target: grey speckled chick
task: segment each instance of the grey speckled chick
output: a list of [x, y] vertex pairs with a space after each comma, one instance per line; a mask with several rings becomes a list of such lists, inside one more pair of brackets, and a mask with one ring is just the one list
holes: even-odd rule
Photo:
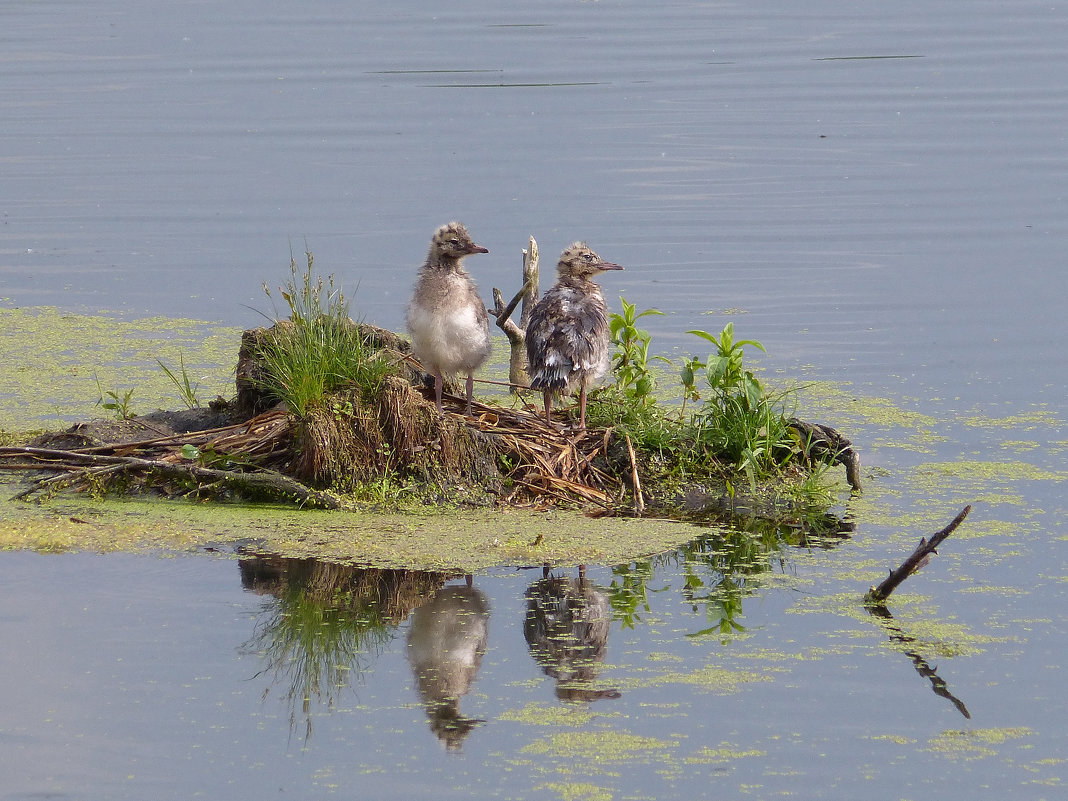
[[552, 401], [554, 393], [573, 390], [577, 386], [580, 392], [580, 430], [585, 428], [586, 395], [588, 387], [606, 373], [609, 367], [609, 327], [606, 307], [599, 287], [592, 279], [604, 271], [624, 269], [620, 265], [605, 261], [584, 243], [576, 242], [563, 251], [558, 264], [558, 280], [532, 310], [526, 333], [528, 368], [532, 388], [543, 390], [547, 423], [551, 421]]
[[463, 268], [462, 261], [466, 255], [490, 252], [475, 243], [462, 223], [452, 222], [439, 228], [433, 235], [427, 259], [420, 271], [407, 312], [407, 327], [412, 339], [413, 353], [435, 378], [435, 394], [438, 411], [442, 414], [443, 375], [465, 371], [467, 400], [466, 413], [470, 415], [473, 392], [473, 372], [485, 362], [492, 351], [487, 311], [472, 278]]

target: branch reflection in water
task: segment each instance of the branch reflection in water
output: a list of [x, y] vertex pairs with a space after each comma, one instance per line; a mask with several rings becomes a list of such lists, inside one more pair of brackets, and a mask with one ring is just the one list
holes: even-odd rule
[[909, 635], [895, 622], [889, 609], [883, 604], [869, 604], [866, 609], [886, 630], [891, 642], [899, 646], [901, 650], [912, 662], [918, 674], [928, 679], [935, 694], [950, 701], [966, 719], [970, 719], [971, 715], [963, 701], [951, 692], [947, 683], [928, 662], [919, 651], [919, 639]]

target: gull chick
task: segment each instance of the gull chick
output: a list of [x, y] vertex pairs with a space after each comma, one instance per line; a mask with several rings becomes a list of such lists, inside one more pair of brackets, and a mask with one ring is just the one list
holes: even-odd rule
[[604, 375], [609, 369], [609, 332], [608, 313], [599, 287], [592, 279], [604, 271], [624, 269], [620, 265], [605, 261], [583, 242], [576, 242], [563, 251], [558, 263], [558, 280], [532, 310], [526, 332], [526, 344], [531, 388], [543, 390], [546, 419], [550, 424], [553, 395], [558, 392], [569, 392], [578, 386], [580, 413], [579, 429], [585, 429], [586, 400], [588, 387]]
[[412, 340], [412, 352], [435, 378], [435, 395], [438, 412], [442, 413], [442, 393], [445, 374], [467, 373], [466, 392], [466, 414], [472, 414], [473, 374], [489, 357], [491, 350], [488, 315], [475, 283], [462, 266], [463, 257], [477, 253], [489, 253], [487, 249], [475, 244], [463, 223], [451, 222], [437, 229], [432, 238], [427, 259], [419, 273], [407, 312], [407, 328]]

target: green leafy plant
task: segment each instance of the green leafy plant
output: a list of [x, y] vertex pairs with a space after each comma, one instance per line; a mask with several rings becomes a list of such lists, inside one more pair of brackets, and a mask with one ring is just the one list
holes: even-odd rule
[[354, 487], [354, 497], [361, 501], [384, 504], [396, 502], [410, 489], [395, 468], [395, 453], [392, 447], [388, 445], [382, 445], [377, 451], [383, 466], [378, 476], [372, 480], [363, 482]]
[[698, 371], [704, 368], [705, 364], [697, 357], [691, 357], [684, 361], [680, 374], [680, 379], [683, 386], [683, 401], [680, 413], [680, 418], [685, 419], [686, 406], [689, 401], [695, 402], [701, 400], [701, 395], [696, 386], [697, 377]]
[[178, 376], [159, 359], [156, 359], [157, 363], [178, 390], [180, 400], [190, 409], [198, 408], [200, 404], [196, 394], [199, 384], [194, 385], [191, 381], [184, 363], [184, 357], [179, 353], [180, 364]]
[[96, 378], [98, 393], [96, 404], [113, 413], [117, 420], [129, 420], [133, 415], [129, 405], [134, 391], [133, 387], [120, 396], [118, 392], [113, 390], [104, 390], [98, 378]]
[[686, 332], [695, 335], [711, 343], [716, 347], [716, 351], [710, 355], [704, 365], [708, 382], [714, 397], [739, 397], [750, 406], [757, 406], [765, 396], [763, 386], [751, 371], [745, 370], [743, 366], [743, 351], [745, 346], [752, 346], [763, 352], [767, 352], [762, 344], [755, 340], [746, 340], [734, 341], [734, 323], [727, 323], [718, 336], [702, 330], [690, 330]]
[[611, 313], [609, 319], [611, 342], [613, 346], [612, 367], [614, 383], [593, 394], [586, 418], [592, 426], [613, 427], [631, 438], [635, 447], [667, 468], [679, 440], [678, 421], [657, 405], [654, 393], [657, 384], [650, 363], [656, 361], [671, 362], [663, 357], [649, 355], [651, 336], [648, 331], [639, 327], [639, 321], [646, 316], [663, 314], [655, 309], [639, 311], [636, 306], [621, 298], [622, 314]]
[[331, 414], [338, 419], [342, 419], [352, 417], [355, 413], [355, 409], [351, 400], [347, 398], [333, 398], [330, 402], [329, 407]]
[[[765, 352], [763, 345], [755, 340], [735, 340], [733, 323], [728, 323], [717, 336], [701, 330], [687, 331], [715, 345], [716, 349], [706, 360], [704, 366], [709, 393], [702, 407], [694, 413], [692, 421], [699, 445], [717, 457], [733, 462], [748, 477], [750, 485], [755, 489], [757, 477], [779, 471], [791, 454], [796, 451], [796, 444], [790, 434], [784, 409], [784, 395], [766, 392], [761, 382], [743, 364], [744, 347], [751, 346]], [[695, 360], [690, 360], [690, 367], [701, 364]]]
[[[734, 497], [740, 475], [756, 493], [758, 481], [789, 476], [784, 492], [791, 501], [806, 508], [825, 509], [834, 499], [822, 477], [826, 469], [814, 466], [804, 458], [805, 447], [789, 424], [788, 401], [794, 391], [770, 392], [745, 363], [746, 349], [766, 350], [758, 340], [736, 339], [732, 322], [716, 334], [696, 329], [688, 332], [714, 347], [706, 358], [692, 355], [683, 359], [679, 376], [683, 394], [681, 407], [656, 403], [654, 376], [650, 366], [658, 357], [650, 357], [651, 335], [639, 326], [641, 318], [659, 311], [641, 311], [621, 298], [623, 313], [610, 315], [615, 382], [591, 395], [586, 419], [592, 427], [612, 429], [632, 442], [637, 470], [648, 469], [666, 489], [672, 480], [690, 481], [710, 478], [723, 483], [729, 496]], [[721, 634], [741, 630], [733, 625], [731, 601], [727, 598], [716, 623]], [[792, 470], [792, 465], [804, 462], [804, 469]]]
[[[648, 309], [637, 313], [636, 306], [620, 298], [623, 314], [611, 313], [609, 320], [612, 345], [615, 349], [612, 367], [617, 387], [630, 399], [643, 405], [653, 402], [656, 383], [649, 365], [649, 351], [651, 336], [647, 330], [637, 327], [638, 320], [646, 316], [664, 314], [657, 309]], [[660, 356], [654, 358], [665, 362], [669, 361]]]

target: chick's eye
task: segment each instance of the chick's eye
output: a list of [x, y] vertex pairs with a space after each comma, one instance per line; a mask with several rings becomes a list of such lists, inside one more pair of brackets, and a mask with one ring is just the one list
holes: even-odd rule
[[586, 262], [591, 262], [593, 259], [592, 254], [588, 253], [584, 253], [583, 257]]
[[460, 246], [460, 242], [457, 238], [453, 238], [449, 240], [449, 244], [454, 247], [458, 247]]

